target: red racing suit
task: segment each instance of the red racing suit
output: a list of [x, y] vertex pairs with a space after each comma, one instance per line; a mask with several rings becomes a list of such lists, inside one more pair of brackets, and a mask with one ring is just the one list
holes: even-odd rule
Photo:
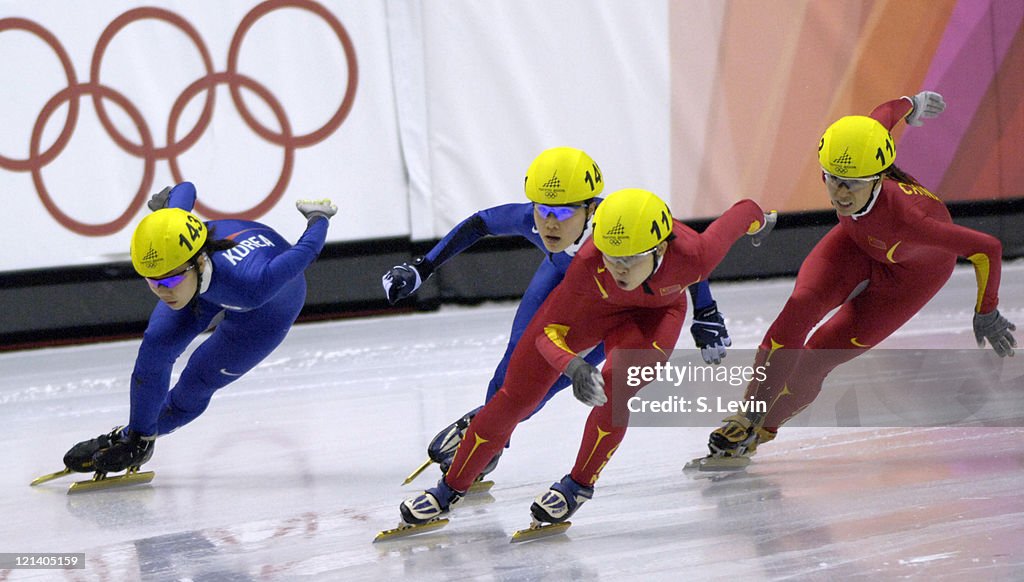
[[502, 449], [519, 421], [532, 412], [554, 382], [577, 353], [604, 341], [607, 357], [602, 373], [609, 403], [591, 410], [571, 478], [584, 485], [592, 485], [625, 434], [625, 425], [612, 425], [613, 390], [628, 389], [612, 384], [618, 349], [646, 350], [653, 363], [666, 361], [675, 346], [686, 315], [686, 287], [706, 279], [735, 241], [764, 220], [764, 213], [756, 203], [745, 199], [735, 204], [700, 234], [675, 220], [673, 236], [657, 270], [642, 286], [629, 292], [619, 288], [604, 266], [601, 254], [590, 240], [580, 249], [560, 285], [550, 294], [525, 331], [513, 353], [503, 385], [473, 419], [444, 480], [455, 490], [465, 491], [491, 459]]
[[[978, 283], [976, 313], [990, 313], [998, 304], [1002, 246], [997, 238], [953, 223], [944, 203], [921, 185], [901, 183], [886, 177], [874, 202], [856, 216], [839, 216], [839, 223], [813, 249], [800, 267], [793, 293], [762, 340], [755, 367], [771, 359], [764, 382], [749, 384], [746, 395], [768, 403], [770, 409], [763, 425], [772, 431], [813, 401], [829, 371], [882, 341], [914, 316], [948, 281], [958, 256], [964, 256], [974, 264]], [[876, 108], [870, 115], [890, 130], [909, 113], [912, 106], [908, 99], [892, 100]], [[828, 312], [841, 305], [840, 309], [807, 340], [808, 333]]]

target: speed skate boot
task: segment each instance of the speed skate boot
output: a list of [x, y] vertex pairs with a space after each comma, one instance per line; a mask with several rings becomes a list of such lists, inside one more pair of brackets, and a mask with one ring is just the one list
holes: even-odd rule
[[531, 513], [535, 520], [542, 523], [556, 524], [566, 522], [584, 502], [592, 498], [594, 491], [593, 487], [588, 487], [580, 484], [573, 480], [570, 475], [566, 475], [560, 481], [555, 483], [546, 491], [537, 497], [531, 507]]
[[154, 452], [156, 436], [144, 436], [130, 429], [124, 431], [110, 446], [95, 453], [93, 457], [93, 470], [104, 473], [125, 471], [131, 469], [137, 469], [143, 464], [150, 460]]
[[430, 442], [427, 449], [428, 457], [433, 461], [439, 464], [443, 473], [447, 472], [455, 453], [465, 434], [471, 421], [483, 407], [479, 406], [467, 413], [457, 420], [440, 431]]
[[92, 472], [96, 470], [93, 465], [93, 457], [101, 450], [109, 449], [113, 443], [120, 439], [122, 434], [126, 427], [118, 426], [109, 433], [74, 445], [64, 456], [63, 461], [67, 468], [76, 472]]
[[[438, 433], [432, 440], [428, 446], [427, 452], [430, 459], [439, 464], [442, 473], [446, 474], [451, 465], [458, 447], [467, 432], [470, 422], [483, 407], [479, 406], [468, 413]], [[476, 481], [481, 481], [484, 477], [495, 469], [503, 451], [499, 451], [483, 469]]]
[[462, 499], [464, 492], [460, 492], [449, 487], [443, 477], [435, 487], [431, 488], [416, 496], [405, 500], [400, 506], [400, 511], [403, 522], [409, 525], [421, 525], [444, 516], [450, 511], [451, 507]]
[[723, 426], [713, 431], [709, 437], [709, 445], [710, 457], [723, 458], [748, 458], [755, 454], [759, 443], [769, 442], [775, 438], [777, 430], [770, 430], [761, 426], [764, 418], [764, 413], [748, 413], [744, 415], [738, 414], [725, 418]]

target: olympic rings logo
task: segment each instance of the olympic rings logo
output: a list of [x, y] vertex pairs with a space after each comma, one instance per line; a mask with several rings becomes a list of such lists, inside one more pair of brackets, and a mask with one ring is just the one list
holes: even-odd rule
[[[256, 219], [268, 212], [279, 200], [287, 187], [293, 168], [295, 150], [318, 143], [334, 133], [344, 121], [352, 109], [358, 82], [358, 70], [354, 46], [344, 26], [330, 11], [312, 0], [268, 0], [255, 7], [244, 16], [231, 40], [226, 71], [215, 73], [209, 50], [195, 28], [181, 16], [161, 8], [145, 7], [129, 10], [113, 20], [101, 34], [92, 56], [89, 82], [79, 83], [68, 53], [53, 34], [35, 22], [20, 18], [0, 18], [0, 31], [20, 30], [34, 35], [52, 48], [64, 69], [67, 85], [48, 100], [39, 113], [32, 129], [28, 159], [16, 159], [0, 155], [0, 168], [21, 172], [31, 172], [35, 188], [45, 208], [65, 228], [86, 236], [110, 235], [121, 230], [142, 207], [152, 186], [156, 161], [167, 159], [174, 181], [184, 181], [177, 158], [198, 141], [211, 121], [215, 102], [215, 89], [219, 84], [228, 86], [233, 103], [245, 123], [261, 138], [284, 148], [284, 159], [279, 178], [269, 194], [255, 206], [241, 212], [224, 213], [197, 200], [195, 210], [212, 219], [232, 217]], [[239, 52], [246, 33], [262, 17], [275, 10], [288, 7], [304, 9], [318, 16], [329, 25], [343, 47], [348, 70], [348, 82], [342, 102], [329, 120], [320, 127], [304, 135], [295, 135], [281, 103], [264, 85], [238, 71]], [[158, 147], [141, 112], [125, 95], [101, 82], [100, 73], [103, 57], [112, 39], [129, 24], [146, 19], [163, 21], [184, 32], [199, 50], [206, 74], [192, 83], [176, 98], [169, 116], [166, 133], [166, 145]], [[124, 151], [145, 161], [142, 183], [124, 212], [112, 221], [100, 224], [82, 223], [63, 212], [53, 200], [43, 181], [42, 168], [55, 160], [68, 144], [76, 126], [82, 95], [90, 95], [98, 118], [109, 136]], [[242, 98], [241, 91], [243, 87], [264, 101], [280, 125], [279, 133], [264, 126], [254, 117]], [[124, 111], [138, 130], [141, 143], [135, 143], [123, 135], [113, 124], [103, 101], [112, 101]], [[176, 137], [179, 118], [191, 100], [205, 90], [205, 103], [195, 126], [180, 139]], [[64, 127], [52, 145], [41, 152], [43, 132], [51, 116], [65, 101], [68, 105]]]

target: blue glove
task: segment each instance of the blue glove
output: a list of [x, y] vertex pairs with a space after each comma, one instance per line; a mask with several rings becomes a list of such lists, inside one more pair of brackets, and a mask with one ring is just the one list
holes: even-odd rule
[[702, 308], [695, 310], [691, 333], [697, 346], [701, 351], [702, 357], [707, 364], [719, 364], [726, 355], [726, 348], [732, 345], [722, 314], [718, 311], [716, 302], [712, 302], [711, 304]]
[[432, 272], [432, 266], [424, 257], [420, 257], [411, 264], [405, 263], [393, 267], [382, 276], [382, 285], [385, 291], [388, 302], [392, 305], [416, 291]]

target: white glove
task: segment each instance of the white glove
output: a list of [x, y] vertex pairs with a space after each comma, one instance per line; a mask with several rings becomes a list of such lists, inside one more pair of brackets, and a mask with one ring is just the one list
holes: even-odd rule
[[756, 247], [760, 246], [776, 226], [778, 215], [777, 211], [773, 210], [764, 214], [764, 221], [756, 231], [746, 233], [751, 237], [751, 244]]
[[913, 102], [913, 108], [906, 118], [906, 124], [913, 126], [919, 126], [923, 125], [923, 119], [935, 118], [944, 111], [946, 105], [941, 95], [938, 93], [930, 91], [923, 91], [912, 97], [905, 97]]
[[323, 217], [328, 220], [338, 212], [337, 206], [332, 203], [330, 199], [322, 199], [320, 200], [296, 200], [296, 208], [307, 218], [307, 223], [310, 224], [318, 217]]

